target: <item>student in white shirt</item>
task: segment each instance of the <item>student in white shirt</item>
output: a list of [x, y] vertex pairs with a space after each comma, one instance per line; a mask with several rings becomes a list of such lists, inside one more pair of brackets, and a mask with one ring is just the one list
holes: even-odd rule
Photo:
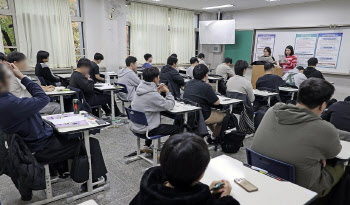
[[193, 80], [193, 70], [195, 66], [199, 64], [199, 62], [198, 58], [194, 57], [193, 56], [190, 60], [191, 65], [190, 67], [186, 69], [186, 75], [192, 78]]
[[198, 56], [199, 64], [202, 64], [206, 65], [205, 60], [204, 62], [205, 56], [203, 53], [200, 53]]
[[220, 64], [216, 69], [216, 74], [221, 76], [223, 77], [225, 81], [229, 78], [233, 77], [234, 76], [234, 72], [232, 68], [229, 66], [232, 65], [232, 58], [227, 57], [227, 59], [226, 57], [224, 63]]

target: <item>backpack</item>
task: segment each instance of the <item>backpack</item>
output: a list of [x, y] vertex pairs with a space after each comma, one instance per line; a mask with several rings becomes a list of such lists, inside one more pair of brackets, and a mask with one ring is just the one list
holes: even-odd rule
[[222, 128], [220, 137], [219, 142], [221, 146], [223, 152], [228, 153], [237, 153], [242, 146], [243, 148], [243, 141], [245, 138], [245, 133], [244, 133], [240, 131], [237, 118], [232, 114], [228, 113], [223, 120], [222, 124]]
[[266, 106], [261, 106], [256, 113], [254, 118], [254, 122], [255, 130], [257, 130], [265, 114], [270, 107], [265, 105]]

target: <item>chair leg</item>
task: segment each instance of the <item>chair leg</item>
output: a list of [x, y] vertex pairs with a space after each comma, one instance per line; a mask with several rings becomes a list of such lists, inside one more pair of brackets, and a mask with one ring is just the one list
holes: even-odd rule
[[140, 138], [137, 138], [137, 156], [141, 155], [140, 154], [141, 145], [141, 141]]
[[46, 197], [47, 199], [51, 199], [53, 197], [52, 193], [51, 180], [49, 168], [49, 166], [47, 163], [45, 166], [44, 164], [45, 171], [45, 175], [46, 187], [45, 192], [46, 190]]
[[122, 108], [122, 113], [125, 114], [125, 104], [123, 100], [122, 102], [122, 106], [123, 110]]
[[161, 149], [161, 138], [158, 138], [158, 148], [157, 146], [159, 152]]
[[100, 119], [102, 116], [102, 108], [98, 108], [99, 114], [98, 118], [99, 117]]
[[158, 140], [153, 140], [154, 145], [153, 148], [153, 166], [157, 166], [158, 162], [158, 147], [159, 145]]

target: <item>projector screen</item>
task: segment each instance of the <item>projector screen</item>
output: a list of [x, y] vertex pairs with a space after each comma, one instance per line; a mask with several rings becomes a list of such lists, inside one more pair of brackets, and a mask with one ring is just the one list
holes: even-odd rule
[[235, 20], [218, 20], [214, 21], [200, 21], [199, 24], [199, 29], [200, 43], [203, 44], [235, 44]]

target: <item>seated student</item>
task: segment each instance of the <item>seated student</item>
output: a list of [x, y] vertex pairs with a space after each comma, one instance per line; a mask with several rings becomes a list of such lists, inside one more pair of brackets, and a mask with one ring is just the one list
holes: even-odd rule
[[299, 87], [301, 83], [308, 79], [307, 78], [303, 73], [304, 73], [304, 68], [301, 66], [299, 66], [287, 72], [282, 78], [288, 85]]
[[229, 66], [232, 65], [232, 58], [228, 58], [228, 57], [226, 58], [225, 59], [224, 63], [220, 64], [216, 69], [216, 73], [217, 75], [221, 75], [224, 79], [225, 81], [234, 76], [234, 72], [232, 68]]
[[[9, 93], [10, 77], [1, 63], [0, 65], [0, 132], [7, 134], [18, 134], [24, 141], [39, 163], [48, 164], [56, 163], [70, 159], [74, 157], [80, 140], [72, 139], [67, 139], [67, 137], [56, 134], [50, 126], [43, 121], [39, 112], [41, 110], [49, 103], [50, 99], [40, 87], [40, 86], [24, 76], [14, 64], [7, 64], [13, 73], [21, 82], [32, 96], [32, 97], [19, 98]], [[102, 154], [98, 140], [90, 137], [90, 146], [92, 157], [93, 180], [95, 180], [107, 173]], [[22, 200], [28, 201], [31, 200], [32, 196], [31, 192], [22, 196]]]
[[[86, 100], [90, 106], [93, 106], [102, 105], [102, 108], [105, 112], [107, 116], [111, 115], [111, 96], [109, 95], [99, 94], [95, 94], [94, 89], [94, 82], [90, 77], [89, 73], [92, 65], [90, 60], [85, 58], [81, 58], [78, 62], [76, 71], [74, 71], [71, 77], [69, 85], [72, 87], [80, 89], [83, 93]], [[120, 112], [118, 107], [115, 102], [115, 115], [117, 116], [124, 117], [125, 115]]]
[[204, 62], [205, 56], [203, 53], [200, 53], [198, 56], [199, 64], [202, 64], [206, 65], [205, 60]]
[[316, 70], [316, 67], [318, 63], [318, 59], [316, 58], [310, 58], [308, 61], [308, 66], [305, 70], [304, 73], [307, 78], [312, 78], [310, 77], [325, 79], [323, 75], [320, 71]]
[[57, 85], [55, 84], [60, 82], [60, 78], [54, 75], [51, 70], [47, 65], [46, 63], [49, 62], [49, 56], [50, 54], [46, 51], [39, 51], [37, 54], [37, 63], [35, 69], [35, 75], [39, 77], [42, 77], [45, 81], [47, 86], [53, 85], [51, 86], [55, 86]]
[[256, 83], [256, 88], [258, 89], [267, 88], [272, 89], [278, 91], [280, 86], [282, 86], [286, 84], [284, 81], [280, 76], [273, 74], [274, 68], [274, 64], [271, 63], [267, 63], [264, 65], [265, 75], [259, 77]]
[[150, 54], [148, 53], [144, 55], [144, 58], [146, 62], [143, 64], [142, 69], [149, 68], [147, 67], [152, 67], [151, 62], [152, 64], [153, 58], [154, 57]]
[[316, 192], [321, 196], [326, 195], [330, 190], [340, 179], [344, 171], [343, 165], [334, 167], [326, 163], [326, 160], [335, 158], [340, 152], [342, 148], [336, 128], [330, 123], [325, 121], [320, 117], [325, 108], [327, 103], [331, 98], [334, 93], [334, 86], [324, 80], [311, 78], [305, 81], [299, 86], [298, 101], [297, 105], [278, 103], [267, 111], [254, 136], [252, 150], [264, 155], [283, 162], [294, 165], [296, 169], [296, 184]]
[[[137, 111], [144, 112], [146, 116], [148, 123], [149, 136], [160, 135], [171, 135], [179, 133], [179, 127], [175, 125], [160, 124], [160, 112], [170, 110], [174, 108], [175, 104], [174, 98], [170, 92], [166, 85], [159, 85], [159, 68], [153, 67], [144, 69], [143, 74], [143, 80], [137, 88], [136, 93], [133, 100], [131, 104], [132, 109]], [[146, 127], [137, 124], [131, 123], [131, 130], [137, 133], [142, 134], [146, 133]], [[152, 142], [151, 140], [146, 140], [145, 146], [142, 149], [142, 151], [147, 152], [152, 152], [150, 146]], [[166, 97], [162, 97], [160, 93], [165, 93]]]
[[96, 53], [94, 56], [94, 60], [92, 61], [91, 62], [90, 77], [95, 83], [99, 82], [104, 83], [105, 81], [105, 79], [100, 76], [100, 71], [99, 64], [104, 60], [104, 56], [100, 53]]
[[178, 58], [177, 54], [175, 53], [171, 54], [172, 57]]
[[[9, 89], [10, 93], [19, 98], [31, 98], [32, 96], [18, 78], [16, 78], [13, 74], [13, 72], [9, 72], [10, 76], [11, 76], [10, 83], [10, 87]], [[27, 70], [27, 63], [26, 56], [22, 53], [17, 52], [13, 52], [8, 55], [8, 61], [9, 63], [13, 63], [20, 71], [24, 71]], [[56, 102], [49, 102], [47, 105], [40, 110], [40, 113], [49, 115], [62, 113], [61, 112], [60, 104]], [[52, 86], [41, 86], [42, 89], [46, 92], [54, 91], [55, 87], [51, 85]]]
[[207, 66], [202, 64], [200, 64], [195, 67], [193, 73], [195, 79], [188, 82], [185, 87], [183, 99], [188, 99], [199, 104], [202, 109], [202, 111], [205, 122], [213, 132], [213, 138], [219, 137], [221, 130], [223, 120], [226, 114], [215, 110], [210, 109], [215, 106], [220, 105], [220, 101], [218, 97], [215, 93], [211, 85], [207, 84], [209, 70]]
[[176, 69], [178, 60], [176, 57], [170, 56], [167, 60], [167, 65], [166, 65], [161, 69], [160, 78], [160, 83], [163, 83], [168, 86], [169, 89], [172, 94], [175, 98], [179, 98], [181, 94], [180, 93], [180, 88], [185, 85], [184, 79], [183, 78]]
[[193, 78], [193, 70], [195, 66], [199, 64], [199, 62], [198, 58], [194, 57], [193, 56], [190, 60], [191, 67], [190, 65], [190, 67], [186, 69], [186, 75], [189, 76], [192, 80]]
[[331, 123], [338, 129], [345, 131], [350, 132], [350, 96], [341, 101], [337, 102], [332, 105], [322, 114], [322, 118], [327, 121]]
[[250, 102], [252, 102], [256, 99], [255, 98], [252, 85], [251, 82], [244, 78], [244, 76], [246, 72], [249, 65], [246, 61], [242, 60], [238, 60], [235, 65], [235, 75], [228, 80], [227, 85], [227, 92], [236, 92], [244, 94], [249, 98]]
[[[160, 166], [151, 168], [147, 170], [141, 180], [140, 191], [130, 203], [130, 205], [205, 205], [239, 205], [239, 202], [230, 195], [232, 187], [229, 182], [225, 180], [217, 181], [213, 181], [210, 186], [201, 183], [200, 181], [203, 177], [210, 160], [210, 156], [208, 148], [203, 139], [191, 133], [183, 133], [171, 137], [165, 142], [160, 155]], [[224, 185], [219, 191], [210, 191], [213, 186], [222, 181]]]
[[128, 94], [123, 93], [119, 91], [118, 96], [123, 100], [130, 101], [130, 103], [133, 99], [135, 94], [136, 87], [137, 88], [141, 81], [137, 74], [137, 60], [134, 56], [130, 56], [126, 58], [126, 65], [127, 67], [120, 70], [118, 74], [118, 83], [126, 85], [128, 92]]

